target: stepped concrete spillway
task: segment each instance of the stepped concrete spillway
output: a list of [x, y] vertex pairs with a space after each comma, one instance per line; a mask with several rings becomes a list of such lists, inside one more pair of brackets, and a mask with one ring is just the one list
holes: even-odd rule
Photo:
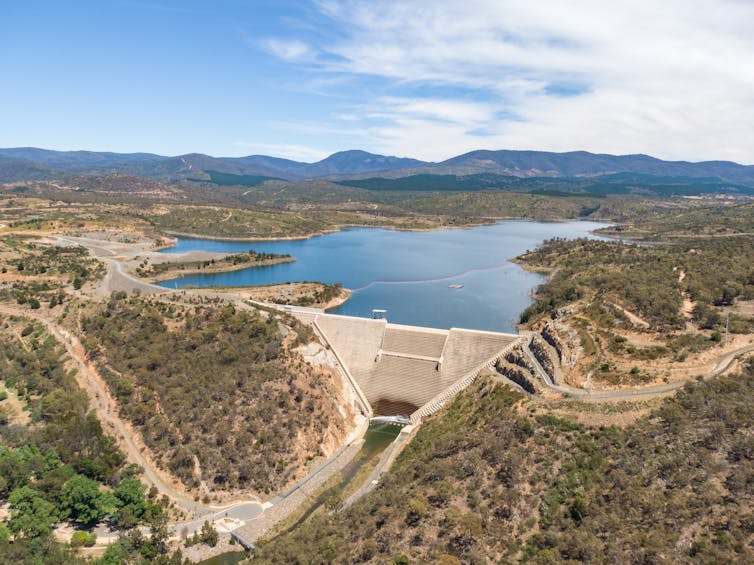
[[392, 324], [386, 321], [319, 313], [293, 311], [302, 321], [312, 324], [335, 353], [360, 396], [369, 404], [370, 411], [375, 415], [407, 414], [414, 422], [438, 409], [445, 401], [470, 383], [483, 367], [491, 367], [500, 356], [505, 354], [520, 341], [519, 335], [452, 328], [447, 330]]

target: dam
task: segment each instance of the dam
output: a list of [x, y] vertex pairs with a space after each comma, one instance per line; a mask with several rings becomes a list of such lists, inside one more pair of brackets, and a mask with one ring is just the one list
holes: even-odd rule
[[[388, 429], [393, 428], [389, 445], [383, 443], [373, 456], [378, 459], [368, 478], [344, 503], [346, 507], [373, 488], [401, 450], [410, 440], [412, 433], [424, 418], [440, 410], [450, 399], [470, 385], [483, 370], [496, 370], [499, 363], [517, 347], [525, 348], [531, 339], [530, 335], [455, 328], [439, 329], [390, 323], [385, 319], [375, 319], [329, 314], [320, 309], [257, 302], [250, 299], [251, 304], [285, 312], [312, 328], [323, 346], [328, 349], [337, 362], [335, 366], [355, 394], [354, 405], [369, 421], [369, 430], [378, 425]], [[290, 496], [307, 497], [321, 487], [320, 472], [331, 466], [342, 475], [341, 486], [348, 483], [364, 462], [356, 455], [362, 439], [345, 445], [294, 487], [274, 498], [272, 508], [260, 518], [233, 531], [233, 535], [248, 547], [295, 507], [286, 502]], [[315, 511], [322, 505], [329, 490], [318, 494], [312, 506], [297, 523]], [[368, 453], [370, 440], [367, 434], [365, 448]]]
[[363, 411], [371, 416], [405, 415], [413, 424], [437, 410], [450, 398], [471, 383], [481, 370], [493, 367], [496, 361], [523, 340], [518, 334], [512, 334], [454, 328], [447, 330], [389, 323], [383, 319], [372, 319], [321, 313], [311, 309], [287, 307], [287, 311], [303, 322], [311, 325], [334, 354], [361, 401]]

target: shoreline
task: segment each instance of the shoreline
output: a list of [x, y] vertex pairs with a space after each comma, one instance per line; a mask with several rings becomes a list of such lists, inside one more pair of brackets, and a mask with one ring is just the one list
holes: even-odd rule
[[[594, 220], [583, 218], [565, 218], [541, 219], [507, 216], [505, 217], [486, 217], [481, 219], [490, 221], [478, 222], [471, 222], [460, 225], [447, 225], [423, 228], [400, 227], [385, 225], [375, 225], [351, 223], [347, 224], [339, 224], [332, 229], [324, 230], [299, 236], [265, 237], [253, 237], [245, 238], [204, 235], [196, 233], [182, 232], [170, 230], [165, 230], [161, 232], [176, 238], [174, 244], [161, 248], [166, 249], [174, 247], [177, 243], [177, 238], [233, 242], [243, 243], [289, 241], [302, 241], [343, 231], [350, 228], [367, 229], [379, 229], [402, 232], [430, 232], [454, 229], [472, 229], [478, 227], [489, 226], [505, 221], [516, 221], [550, 223], [587, 222], [602, 223], [612, 225], [610, 220]], [[607, 228], [597, 228], [588, 233], [593, 233], [600, 229]]]
[[[259, 237], [241, 238], [233, 237], [204, 235], [195, 233], [181, 232], [169, 230], [164, 230], [163, 233], [175, 237], [177, 242], [177, 238], [232, 242], [245, 243], [264, 242], [287, 241], [302, 241], [326, 235], [332, 233], [337, 233], [341, 229], [334, 229], [315, 232], [306, 235], [296, 236], [268, 237]], [[174, 244], [164, 249], [175, 247]]]
[[339, 296], [335, 297], [323, 306], [323, 310], [327, 311], [335, 308], [340, 306], [348, 301], [351, 297], [353, 293], [351, 289], [341, 288], [341, 292]]
[[176, 289], [166, 288], [172, 291], [178, 290], [195, 291], [209, 291], [217, 293], [234, 293], [240, 296], [242, 300], [252, 300], [268, 304], [270, 307], [289, 306], [303, 307], [321, 309], [325, 311], [335, 308], [347, 302], [351, 297], [354, 292], [350, 289], [341, 287], [339, 295], [330, 299], [326, 304], [316, 303], [303, 305], [297, 304], [279, 303], [272, 300], [265, 300], [254, 296], [255, 292], [276, 289], [279, 287], [285, 287], [285, 289], [298, 290], [314, 285], [324, 287], [331, 286], [319, 281], [298, 281], [300, 282], [282, 283], [273, 283], [261, 285], [245, 286], [207, 286], [203, 287], [187, 286]]
[[[183, 269], [173, 269], [145, 277], [141, 276], [134, 272], [129, 272], [129, 274], [144, 282], [153, 284], [168, 281], [177, 280], [186, 276], [219, 274], [232, 272], [241, 270], [258, 268], [294, 262], [298, 259], [294, 257], [280, 257], [282, 258], [255, 262], [257, 263], [241, 263], [234, 265], [230, 265], [226, 268], [218, 268], [208, 267], [204, 269], [195, 268], [182, 270]], [[168, 262], [174, 265], [181, 265], [181, 262]]]

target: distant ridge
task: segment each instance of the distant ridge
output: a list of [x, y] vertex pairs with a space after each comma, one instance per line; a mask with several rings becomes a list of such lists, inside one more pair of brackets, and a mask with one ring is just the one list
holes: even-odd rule
[[61, 172], [41, 163], [20, 159], [6, 159], [0, 158], [0, 182], [11, 182], [29, 180], [47, 180], [60, 176]]
[[77, 151], [59, 151], [28, 147], [16, 148], [0, 149], [0, 157], [34, 162], [63, 170], [73, 170], [77, 168], [88, 169], [97, 165], [106, 166], [114, 162], [123, 163], [143, 163], [166, 158], [158, 155], [147, 153], [125, 153], [97, 152], [81, 150]]
[[[354, 174], [428, 165], [420, 160], [373, 154], [358, 150], [338, 152], [318, 162], [306, 163], [260, 155], [233, 158], [225, 157], [214, 157], [198, 153], [170, 157], [146, 153], [123, 154], [119, 153], [82, 151], [58, 151], [35, 148], [0, 149], [0, 163], [11, 160], [26, 163], [26, 167], [35, 164], [67, 173], [87, 173], [100, 174], [121, 173], [137, 175], [165, 182], [178, 182], [208, 170], [239, 175], [254, 175], [295, 180], [323, 177], [330, 175]], [[16, 180], [8, 173], [0, 181]]]
[[148, 153], [123, 153], [80, 151], [57, 151], [26, 147], [0, 149], [0, 182], [45, 178], [62, 174], [129, 174], [169, 183], [180, 182], [189, 179], [211, 181], [208, 171], [233, 175], [266, 177], [291, 181], [323, 178], [333, 180], [384, 178], [396, 179], [420, 175], [466, 175], [491, 174], [516, 177], [579, 178], [621, 174], [649, 175], [653, 177], [681, 177], [689, 179], [706, 179], [754, 187], [754, 167], [727, 161], [690, 162], [686, 161], [667, 161], [646, 155], [612, 155], [577, 151], [561, 153], [523, 150], [476, 150], [436, 163], [401, 157], [380, 155], [358, 150], [337, 152], [318, 162], [308, 163], [262, 155], [239, 157], [214, 157], [198, 153], [175, 156], [164, 156]]
[[591, 176], [618, 173], [634, 173], [659, 176], [714, 177], [734, 182], [754, 181], [754, 167], [727, 161], [708, 161], [695, 163], [686, 161], [666, 161], [643, 154], [625, 155], [596, 154], [584, 151], [579, 151], [560, 153], [533, 151], [503, 150], [494, 151], [486, 150], [477, 150], [447, 160], [439, 164], [439, 167], [456, 167], [471, 168], [478, 172], [494, 172], [519, 176], [540, 176], [573, 177]]

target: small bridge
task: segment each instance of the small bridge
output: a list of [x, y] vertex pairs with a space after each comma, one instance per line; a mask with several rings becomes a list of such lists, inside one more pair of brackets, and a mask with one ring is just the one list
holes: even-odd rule
[[370, 423], [382, 423], [398, 425], [409, 425], [411, 421], [409, 416], [401, 415], [396, 415], [392, 416], [377, 416], [370, 419]]

